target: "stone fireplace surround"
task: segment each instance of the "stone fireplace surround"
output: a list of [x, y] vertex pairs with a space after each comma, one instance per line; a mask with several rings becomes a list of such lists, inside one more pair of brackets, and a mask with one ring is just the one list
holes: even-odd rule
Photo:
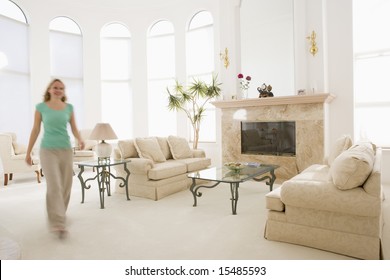
[[[326, 113], [328, 104], [334, 99], [333, 95], [325, 93], [323, 94], [301, 95], [261, 98], [256, 98], [237, 100], [224, 100], [211, 102], [212, 104], [221, 110], [222, 163], [233, 161], [248, 162], [257, 162], [271, 164], [275, 164], [280, 166], [276, 171], [277, 181], [281, 182], [294, 176], [312, 164], [322, 162], [324, 157], [325, 130], [327, 123]], [[241, 121], [295, 121], [296, 125], [296, 156], [253, 155], [241, 154]]]

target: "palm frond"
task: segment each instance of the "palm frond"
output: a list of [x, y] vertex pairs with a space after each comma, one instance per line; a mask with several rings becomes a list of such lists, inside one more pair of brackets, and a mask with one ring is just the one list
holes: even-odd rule
[[199, 108], [197, 112], [194, 116], [194, 120], [199, 123], [200, 123], [200, 122], [204, 116], [205, 109], [206, 108], [202, 107], [200, 108]]
[[193, 101], [193, 95], [191, 93], [184, 91], [182, 93], [182, 97], [183, 103], [190, 102], [192, 99]]
[[217, 79], [218, 77], [218, 75], [213, 75], [213, 76], [211, 84], [208, 88], [207, 96], [213, 98], [219, 96], [221, 92], [221, 90], [220, 85], [223, 83], [218, 83]]
[[174, 90], [176, 94], [177, 93], [182, 94], [184, 91], [184, 86], [182, 84], [181, 85], [177, 79], [175, 82]]
[[175, 110], [180, 110], [183, 104], [183, 103], [180, 97], [176, 95], [172, 94], [171, 93], [169, 89], [170, 88], [167, 88], [168, 98], [168, 108], [170, 111]]
[[197, 95], [201, 97], [203, 97], [205, 92], [207, 88], [206, 84], [202, 81], [198, 80], [194, 80], [193, 84], [192, 82], [189, 88], [189, 92], [193, 95]]

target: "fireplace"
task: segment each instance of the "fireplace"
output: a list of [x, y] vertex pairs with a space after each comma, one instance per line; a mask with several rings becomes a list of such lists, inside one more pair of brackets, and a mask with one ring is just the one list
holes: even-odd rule
[[[221, 110], [221, 163], [234, 161], [247, 162], [256, 162], [268, 164], [274, 164], [280, 166], [275, 171], [277, 181], [281, 182], [294, 176], [309, 166], [313, 164], [322, 162], [324, 155], [324, 150], [327, 128], [327, 120], [328, 104], [333, 100], [334, 96], [330, 94], [314, 94], [308, 95], [277, 96], [270, 98], [254, 98], [238, 100], [221, 100], [212, 102], [215, 106]], [[296, 148], [282, 149], [277, 151], [271, 150], [271, 154], [264, 154], [264, 152], [252, 151], [253, 147], [249, 148], [242, 147], [243, 135], [242, 129], [261, 129], [262, 125], [258, 122], [268, 122], [268, 125], [277, 125], [273, 122], [281, 122], [288, 128], [287, 133], [290, 137], [287, 142]], [[270, 137], [261, 136], [270, 143]], [[285, 147], [286, 143], [280, 142], [280, 146]], [[272, 135], [272, 130], [267, 132]], [[295, 131], [291, 127], [295, 126]]]
[[241, 154], [287, 156], [296, 156], [296, 140], [295, 121], [241, 121]]

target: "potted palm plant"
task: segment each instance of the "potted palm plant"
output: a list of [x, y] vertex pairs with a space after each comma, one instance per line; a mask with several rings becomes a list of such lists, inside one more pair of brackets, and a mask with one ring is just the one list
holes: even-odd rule
[[168, 109], [177, 111], [181, 110], [184, 111], [191, 123], [193, 130], [193, 148], [197, 150], [201, 122], [203, 118], [205, 110], [205, 106], [210, 99], [220, 96], [221, 92], [220, 85], [217, 80], [217, 75], [213, 75], [211, 83], [207, 84], [199, 79], [194, 79], [193, 82], [186, 87], [177, 81], [171, 92], [169, 88], [167, 88], [168, 98]]

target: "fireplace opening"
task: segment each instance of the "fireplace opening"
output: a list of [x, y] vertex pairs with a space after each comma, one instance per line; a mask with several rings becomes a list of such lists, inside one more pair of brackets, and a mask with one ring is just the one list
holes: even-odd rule
[[267, 155], [288, 156], [296, 156], [296, 136], [295, 121], [269, 121], [263, 122], [259, 121], [253, 122], [245, 122], [241, 122], [241, 153], [244, 154]]

